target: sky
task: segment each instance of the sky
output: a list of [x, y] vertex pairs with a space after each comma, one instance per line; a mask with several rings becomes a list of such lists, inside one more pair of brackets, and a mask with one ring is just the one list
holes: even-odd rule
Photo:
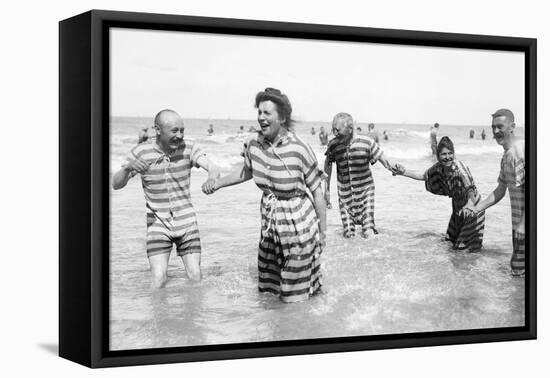
[[293, 117], [298, 121], [330, 121], [337, 112], [348, 112], [359, 122], [426, 124], [473, 125], [490, 125], [490, 114], [501, 107], [509, 108], [515, 113], [517, 126], [524, 126], [524, 53], [518, 52], [423, 47], [381, 44], [240, 36], [111, 28], [110, 39], [111, 115], [153, 117], [159, 110], [171, 108], [186, 118], [225, 119], [255, 119], [254, 96], [266, 87], [278, 88], [289, 97], [293, 107]]

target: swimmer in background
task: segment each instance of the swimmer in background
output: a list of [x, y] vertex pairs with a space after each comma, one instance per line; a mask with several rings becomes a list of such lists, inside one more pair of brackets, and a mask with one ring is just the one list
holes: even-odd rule
[[470, 139], [474, 139], [475, 135], [475, 133], [474, 129], [470, 129], [469, 135]]
[[486, 133], [484, 128], [481, 133], [481, 139], [484, 140], [486, 139]]
[[434, 124], [430, 131], [430, 142], [432, 153], [432, 155], [436, 157], [437, 159], [438, 154], [437, 150], [438, 142], [437, 137], [439, 129], [439, 123], [434, 123]]
[[328, 134], [325, 130], [323, 126], [320, 127], [319, 138], [321, 145], [326, 146], [328, 143]]
[[316, 131], [314, 127], [312, 127], [311, 130], [311, 134], [314, 135], [316, 134]]
[[138, 135], [138, 144], [144, 143], [145, 142], [149, 140], [148, 129], [149, 129], [147, 126], [146, 128], [142, 128], [139, 134]]
[[209, 124], [209, 126], [207, 130], [208, 136], [210, 136], [214, 134], [214, 128], [213, 124]]
[[379, 135], [378, 131], [375, 130], [375, 124], [373, 123], [369, 123], [368, 125], [368, 129], [367, 136], [368, 136], [375, 140], [376, 143], [379, 143], [380, 141]]
[[389, 138], [388, 134], [386, 130], [384, 130], [383, 133], [383, 138], [386, 142], [387, 140], [388, 142]]
[[242, 124], [239, 128], [238, 133], [240, 135], [244, 133], [244, 127]]

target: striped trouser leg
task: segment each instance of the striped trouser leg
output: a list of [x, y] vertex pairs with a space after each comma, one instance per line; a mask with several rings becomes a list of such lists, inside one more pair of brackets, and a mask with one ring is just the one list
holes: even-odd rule
[[269, 292], [275, 294], [280, 294], [280, 253], [277, 252], [278, 249], [271, 235], [264, 238], [260, 241], [258, 253], [258, 287], [260, 292]]
[[363, 232], [366, 232], [369, 228], [376, 232], [374, 217], [375, 199], [375, 189], [374, 184], [370, 184], [366, 186], [365, 191], [363, 214], [362, 224]]
[[516, 275], [521, 275], [525, 273], [525, 234], [520, 234], [513, 230], [513, 252], [511, 260], [511, 265], [512, 273]]
[[339, 207], [341, 219], [343, 226], [343, 235], [347, 238], [355, 236], [355, 223], [350, 213], [351, 209], [341, 200], [339, 198]]

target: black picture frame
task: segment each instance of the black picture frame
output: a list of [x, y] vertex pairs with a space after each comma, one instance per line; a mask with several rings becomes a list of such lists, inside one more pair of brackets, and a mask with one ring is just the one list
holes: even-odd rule
[[[478, 35], [458, 34], [275, 22], [92, 10], [83, 14], [61, 21], [59, 25], [59, 204], [59, 356], [90, 367], [103, 367], [304, 354], [503, 341], [535, 339], [537, 334], [536, 301], [536, 204], [536, 141], [537, 39]], [[510, 51], [523, 52], [525, 57], [525, 125], [526, 155], [527, 162], [526, 205], [528, 210], [526, 227], [528, 231], [525, 288], [525, 327], [484, 329], [322, 339], [146, 349], [119, 351], [109, 351], [109, 322], [109, 239], [109, 176], [109, 132], [105, 125], [109, 125], [109, 29], [113, 27], [158, 30], [327, 40]]]

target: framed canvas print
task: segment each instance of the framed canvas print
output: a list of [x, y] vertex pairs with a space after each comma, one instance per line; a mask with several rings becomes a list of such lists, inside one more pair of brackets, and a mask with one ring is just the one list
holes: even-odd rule
[[91, 367], [99, 367], [530, 339], [536, 336], [536, 39], [118, 12], [95, 10], [60, 22], [60, 356]]

